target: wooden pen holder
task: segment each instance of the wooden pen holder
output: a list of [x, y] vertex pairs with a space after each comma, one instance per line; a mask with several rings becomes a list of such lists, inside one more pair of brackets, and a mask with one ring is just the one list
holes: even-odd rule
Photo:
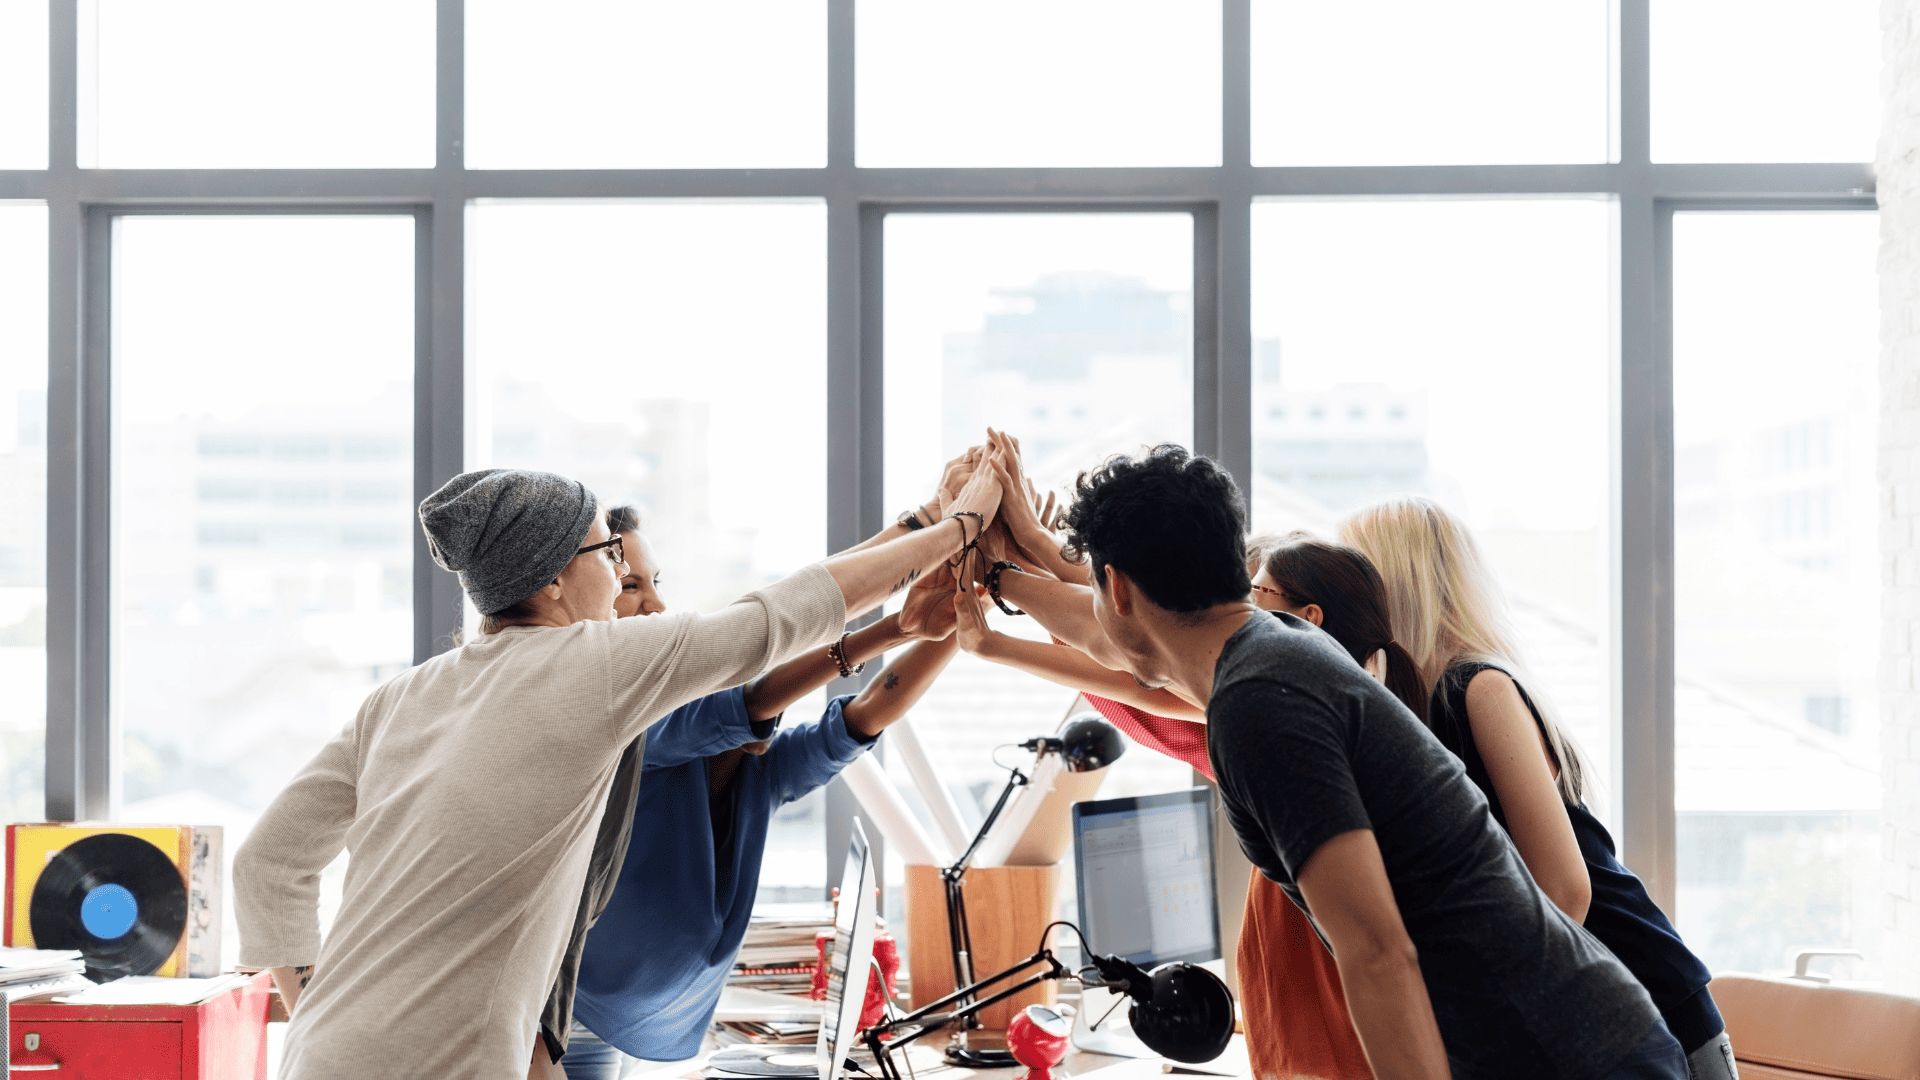
[[[1058, 866], [1030, 867], [971, 868], [962, 879], [973, 951], [972, 968], [976, 980], [990, 976], [1032, 955], [1050, 918], [1058, 877]], [[904, 895], [909, 936], [910, 998], [915, 1009], [955, 990], [944, 886], [937, 866], [907, 865]], [[1053, 1004], [1056, 984], [1049, 980], [979, 1013], [982, 1028], [1003, 1032], [1017, 1011], [1031, 1004]], [[1033, 973], [1028, 971], [987, 991], [987, 997]]]

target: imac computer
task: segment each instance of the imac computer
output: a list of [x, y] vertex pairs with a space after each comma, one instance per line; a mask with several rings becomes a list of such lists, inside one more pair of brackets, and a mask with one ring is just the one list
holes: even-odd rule
[[[1197, 787], [1183, 791], [1077, 803], [1073, 807], [1072, 827], [1080, 926], [1093, 953], [1117, 955], [1148, 969], [1177, 960], [1199, 964], [1222, 957], [1214, 874], [1211, 788]], [[1151, 1053], [1132, 1036], [1124, 1015], [1125, 997], [1089, 987], [1075, 1020], [1074, 1041], [1079, 1048], [1124, 1056], [1147, 1056]]]
[[838, 1080], [854, 1048], [859, 1044], [859, 1021], [864, 1006], [876, 932], [875, 872], [861, 820], [856, 816], [851, 822], [852, 837], [835, 914], [833, 943], [829, 958], [822, 1017], [816, 1047], [816, 1061], [819, 1080]]
[[722, 1048], [707, 1060], [706, 1075], [710, 1077], [751, 1078], [791, 1078], [795, 1080], [841, 1080], [852, 1052], [859, 1043], [859, 1020], [865, 1000], [877, 925], [874, 867], [860, 818], [851, 820], [852, 837], [836, 907], [816, 1047], [810, 1052], [778, 1047], [742, 1046]]

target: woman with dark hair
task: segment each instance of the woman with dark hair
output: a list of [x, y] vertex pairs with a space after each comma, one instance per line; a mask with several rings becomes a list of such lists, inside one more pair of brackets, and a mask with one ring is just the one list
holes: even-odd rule
[[1291, 532], [1262, 558], [1252, 586], [1257, 604], [1269, 610], [1281, 610], [1305, 619], [1332, 635], [1364, 669], [1391, 690], [1424, 723], [1427, 719], [1427, 698], [1417, 665], [1409, 653], [1393, 637], [1386, 591], [1381, 576], [1367, 556], [1355, 548], [1324, 540], [1304, 531]]

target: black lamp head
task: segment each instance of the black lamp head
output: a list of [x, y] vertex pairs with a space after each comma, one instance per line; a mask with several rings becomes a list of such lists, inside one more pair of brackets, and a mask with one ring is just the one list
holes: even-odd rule
[[1085, 714], [1070, 721], [1057, 736], [1032, 739], [1021, 745], [1044, 754], [1050, 751], [1059, 753], [1068, 772], [1091, 772], [1107, 767], [1122, 756], [1126, 749], [1125, 739], [1111, 723], [1092, 714]]
[[1131, 993], [1135, 1000], [1129, 1010], [1129, 1021], [1135, 1033], [1147, 1047], [1165, 1058], [1186, 1063], [1200, 1063], [1215, 1059], [1228, 1047], [1235, 1026], [1234, 1005], [1230, 991], [1220, 978], [1204, 968], [1180, 961], [1160, 966], [1150, 973], [1151, 994]]

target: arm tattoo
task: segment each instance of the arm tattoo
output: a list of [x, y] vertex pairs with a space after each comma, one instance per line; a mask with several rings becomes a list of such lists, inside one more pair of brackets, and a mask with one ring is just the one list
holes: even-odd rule
[[911, 571], [900, 581], [895, 584], [889, 591], [889, 595], [896, 593], [909, 585], [920, 576], [920, 571], [916, 569]]
[[303, 990], [306, 988], [312, 976], [311, 973], [313, 969], [312, 965], [298, 966], [294, 968], [294, 972], [299, 978], [299, 988]]
[[894, 690], [899, 683], [899, 676], [895, 673], [890, 671], [885, 674], [883, 682], [883, 688], [889, 691]]

